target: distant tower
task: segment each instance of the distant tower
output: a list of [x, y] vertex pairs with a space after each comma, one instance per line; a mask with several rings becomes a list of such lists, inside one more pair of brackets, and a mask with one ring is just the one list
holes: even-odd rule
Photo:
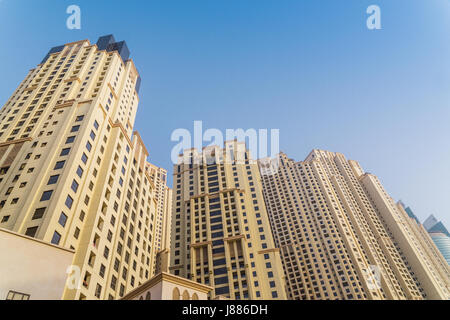
[[439, 221], [432, 215], [425, 220], [423, 225], [430, 235], [439, 250], [450, 266], [450, 234], [441, 221]]
[[[154, 240], [156, 253], [164, 250], [168, 252], [170, 248], [170, 230], [172, 203], [172, 189], [167, 186], [167, 170], [148, 163], [146, 169], [150, 177], [155, 189], [155, 200], [157, 204], [156, 229], [156, 235]], [[157, 273], [156, 269], [154, 273]]]
[[[280, 247], [284, 270], [286, 275], [289, 299], [449, 299], [449, 269], [443, 266], [430, 245], [422, 237], [416, 227], [401, 206], [397, 206], [386, 192], [377, 177], [364, 171], [356, 161], [349, 161], [342, 154], [319, 150], [313, 150], [304, 162], [296, 162], [281, 153], [279, 157], [279, 170], [262, 176], [263, 190], [276, 245]], [[265, 170], [266, 163], [262, 160], [259, 165]]]

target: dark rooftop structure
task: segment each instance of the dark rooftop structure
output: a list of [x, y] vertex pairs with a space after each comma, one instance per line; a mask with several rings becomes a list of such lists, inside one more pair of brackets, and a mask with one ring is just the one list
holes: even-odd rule
[[[124, 62], [128, 61], [130, 56], [130, 52], [127, 45], [125, 41], [116, 42], [115, 37], [112, 34], [99, 37], [96, 44], [99, 50], [105, 50], [109, 52], [117, 51], [120, 56]], [[51, 54], [57, 53], [62, 51], [65, 47], [64, 45], [58, 46], [51, 48], [47, 55], [44, 58], [41, 63], [42, 65], [47, 61]], [[140, 75], [136, 82], [135, 89], [138, 94], [141, 84], [141, 80]]]

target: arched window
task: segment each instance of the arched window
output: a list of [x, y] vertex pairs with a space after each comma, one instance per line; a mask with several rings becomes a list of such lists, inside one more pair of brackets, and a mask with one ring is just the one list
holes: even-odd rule
[[147, 292], [145, 300], [151, 300], [151, 293], [149, 292]]
[[199, 300], [198, 296], [195, 292], [192, 296], [192, 300]]
[[189, 294], [186, 289], [183, 293], [182, 298], [182, 300], [188, 300], [190, 299]]
[[143, 300], [143, 296], [140, 296], [139, 300]]
[[180, 292], [178, 288], [174, 288], [173, 291], [173, 300], [180, 300]]

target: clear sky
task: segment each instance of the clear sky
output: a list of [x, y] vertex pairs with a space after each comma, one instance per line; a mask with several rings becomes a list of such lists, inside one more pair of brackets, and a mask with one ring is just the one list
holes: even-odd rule
[[[450, 228], [450, 0], [160, 0], [156, 1], [52, 0], [0, 0], [0, 105], [4, 104], [28, 71], [39, 63], [51, 47], [86, 38], [95, 43], [100, 35], [113, 34], [117, 40], [126, 40], [142, 79], [136, 128], [141, 134], [149, 149], [151, 161], [172, 171], [170, 152], [176, 143], [170, 141], [171, 132], [178, 128], [193, 129], [193, 120], [202, 120], [205, 129], [266, 128], [280, 129], [280, 148], [295, 160], [303, 160], [314, 147], [343, 153], [349, 158], [359, 161], [366, 170], [379, 176], [389, 193], [397, 200], [402, 199], [423, 220], [432, 212]], [[366, 8], [374, 3], [381, 8], [382, 30], [368, 30], [366, 26]], [[82, 16], [81, 30], [66, 29], [66, 8], [72, 4], [80, 5]]]

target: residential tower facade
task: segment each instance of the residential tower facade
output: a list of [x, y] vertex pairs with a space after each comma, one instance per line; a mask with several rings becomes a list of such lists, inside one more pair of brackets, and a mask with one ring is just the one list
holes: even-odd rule
[[222, 297], [233, 299], [286, 299], [284, 281], [279, 251], [274, 245], [269, 222], [262, 195], [261, 180], [257, 163], [251, 160], [244, 143], [230, 141], [225, 143], [225, 147], [211, 146], [206, 148], [200, 153], [195, 149], [185, 150], [174, 167], [173, 212], [172, 221], [171, 260], [170, 267], [171, 273], [214, 287], [211, 298]]
[[112, 35], [99, 38], [96, 45], [84, 40], [53, 48], [38, 66], [32, 69], [0, 111], [0, 227], [75, 251], [70, 276], [76, 280], [73, 287], [64, 289], [63, 299], [118, 299], [152, 277], [156, 250], [158, 207], [154, 182], [147, 169], [148, 152], [138, 133], [133, 130], [139, 99], [140, 76], [132, 60], [125, 42], [117, 42]]
[[416, 222], [404, 210], [400, 210], [387, 193], [376, 176], [365, 172], [356, 161], [348, 161], [342, 154], [319, 150], [313, 150], [305, 161], [297, 162], [289, 158], [283, 153], [279, 155], [279, 168], [272, 168], [268, 161], [260, 161], [260, 169], [266, 172], [262, 177], [264, 196], [271, 223], [276, 245], [280, 247], [286, 279], [288, 295], [291, 299], [449, 299], [449, 269], [444, 267], [442, 259], [435, 255], [428, 242], [421, 237], [415, 227]]

